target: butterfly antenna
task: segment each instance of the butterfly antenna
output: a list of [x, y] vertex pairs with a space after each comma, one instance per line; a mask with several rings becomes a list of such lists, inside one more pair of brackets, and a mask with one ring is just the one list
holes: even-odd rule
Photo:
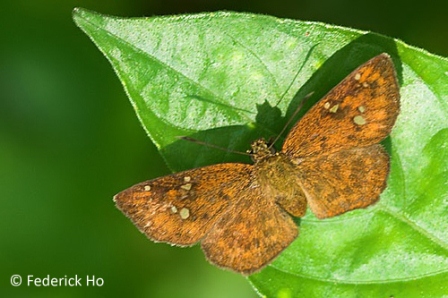
[[273, 142], [270, 143], [269, 148], [269, 149], [273, 147], [273, 146], [283, 134], [292, 121], [296, 117], [298, 113], [302, 108], [306, 100], [310, 98], [313, 94], [315, 92], [311, 92], [305, 96], [300, 102], [300, 103], [292, 115], [284, 126], [281, 131], [276, 137]]
[[201, 141], [197, 139], [186, 136], [177, 136], [177, 138], [188, 141], [198, 144], [206, 146], [212, 148], [224, 151], [231, 153], [243, 155], [247, 156], [251, 156], [250, 155], [249, 153], [231, 150], [212, 144]]

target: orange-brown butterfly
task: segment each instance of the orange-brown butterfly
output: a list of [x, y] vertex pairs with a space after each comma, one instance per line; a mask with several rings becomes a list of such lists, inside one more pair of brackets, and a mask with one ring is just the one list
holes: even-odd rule
[[392, 60], [387, 54], [380, 54], [357, 68], [310, 109], [289, 133], [280, 152], [274, 152], [262, 138], [252, 144], [251, 156], [254, 161], [253, 165], [238, 163], [223, 163], [190, 170], [140, 183], [116, 195], [114, 199], [119, 209], [132, 220], [137, 227], [152, 240], [183, 246], [189, 246], [199, 242], [208, 260], [215, 265], [244, 274], [251, 274], [261, 269], [279, 255], [298, 235], [298, 228], [291, 217], [301, 217], [305, 214], [307, 204], [318, 218], [332, 217], [357, 208], [364, 208], [378, 201], [379, 196], [386, 186], [389, 169], [389, 156], [379, 143], [390, 133], [399, 112], [399, 89]]

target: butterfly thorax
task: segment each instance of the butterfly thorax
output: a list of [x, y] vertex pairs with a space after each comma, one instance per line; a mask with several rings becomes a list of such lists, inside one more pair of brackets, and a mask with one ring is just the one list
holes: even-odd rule
[[251, 144], [251, 149], [250, 154], [255, 164], [253, 173], [257, 186], [261, 188], [263, 194], [274, 199], [280, 205], [289, 213], [295, 216], [304, 216], [306, 209], [306, 201], [303, 192], [299, 183], [299, 172], [296, 165], [292, 163], [291, 159], [284, 153], [280, 152], [275, 152], [274, 148], [269, 146], [264, 139], [259, 139]]
[[281, 184], [290, 184], [290, 182], [296, 182], [297, 176], [297, 171], [296, 167], [284, 153], [280, 152], [276, 152], [274, 148], [270, 146], [264, 139], [255, 140], [251, 145], [251, 151], [249, 152], [254, 162], [254, 172], [260, 184], [265, 185], [271, 185], [275, 188], [284, 188]]

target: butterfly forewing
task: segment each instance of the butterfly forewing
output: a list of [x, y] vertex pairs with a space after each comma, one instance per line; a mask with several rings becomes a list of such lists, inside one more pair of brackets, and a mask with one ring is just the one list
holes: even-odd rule
[[213, 263], [221, 267], [228, 268], [244, 274], [250, 274], [259, 270], [266, 265], [282, 251], [297, 237], [298, 229], [291, 217], [275, 203], [273, 197], [262, 194], [260, 186], [245, 188], [239, 195], [240, 199], [239, 203], [221, 218], [203, 240], [201, 245], [208, 260]]
[[399, 89], [392, 59], [386, 54], [382, 54], [373, 58], [356, 69], [309, 110], [304, 116], [292, 129], [286, 139], [282, 151], [290, 156], [300, 158], [329, 154], [347, 148], [368, 146], [379, 142], [387, 136], [391, 130], [399, 112]]
[[140, 183], [116, 195], [114, 199], [118, 208], [129, 217], [140, 230], [153, 240], [179, 245], [191, 245], [201, 240], [217, 221], [238, 199], [237, 195], [240, 190], [246, 188], [250, 181], [250, 165], [234, 163], [230, 164], [219, 164], [186, 171]]

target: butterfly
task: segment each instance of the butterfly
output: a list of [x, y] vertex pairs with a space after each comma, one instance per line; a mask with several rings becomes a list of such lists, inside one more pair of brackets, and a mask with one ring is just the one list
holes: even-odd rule
[[298, 235], [298, 227], [292, 218], [304, 216], [308, 206], [318, 219], [336, 216], [354, 209], [367, 207], [378, 201], [381, 193], [385, 188], [389, 170], [389, 156], [379, 142], [390, 134], [399, 113], [399, 88], [393, 63], [389, 55], [383, 53], [366, 62], [353, 71], [311, 108], [293, 127], [287, 136], [281, 150], [277, 152], [263, 139], [252, 142], [250, 154], [255, 164], [231, 163], [222, 163], [184, 171], [137, 184], [117, 194], [114, 198], [117, 207], [151, 240], [181, 246], [189, 246], [200, 243], [207, 259], [213, 264], [246, 275], [259, 271], [279, 255]]

